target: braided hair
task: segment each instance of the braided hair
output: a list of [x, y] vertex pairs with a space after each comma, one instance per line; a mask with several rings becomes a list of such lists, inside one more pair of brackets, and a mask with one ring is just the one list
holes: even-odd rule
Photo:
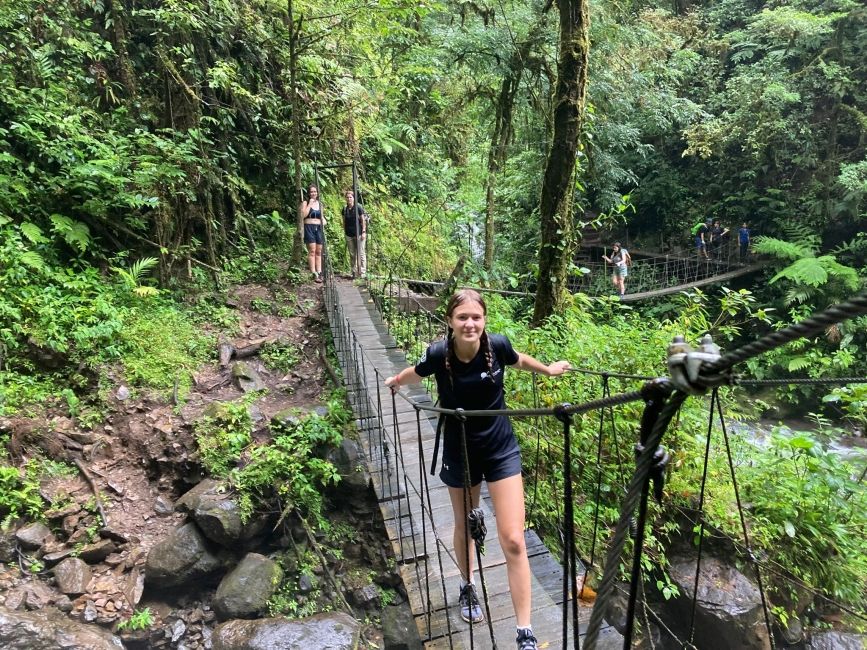
[[[458, 307], [468, 302], [474, 302], [481, 306], [484, 315], [488, 314], [485, 301], [477, 291], [470, 289], [463, 289], [454, 293], [447, 304], [445, 315], [449, 319]], [[447, 325], [445, 365], [453, 388], [453, 361], [457, 359], [453, 341], [454, 336], [452, 328]], [[494, 382], [493, 371], [493, 353], [487, 331], [483, 330], [480, 336], [480, 346], [484, 353], [488, 371], [487, 378]]]

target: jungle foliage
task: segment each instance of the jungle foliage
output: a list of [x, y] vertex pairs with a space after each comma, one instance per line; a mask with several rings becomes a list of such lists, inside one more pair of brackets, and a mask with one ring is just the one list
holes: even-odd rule
[[[371, 215], [370, 264], [375, 273], [444, 279], [461, 253], [468, 253], [468, 276], [490, 286], [537, 287], [543, 242], [569, 251], [591, 226], [675, 250], [688, 244], [687, 228], [704, 216], [718, 217], [731, 227], [747, 221], [756, 235], [755, 250], [769, 256], [767, 278], [751, 292], [693, 293], [637, 310], [577, 296], [529, 337], [525, 305], [492, 304], [491, 327], [513, 337], [517, 346], [541, 357], [581, 359], [584, 366], [655, 374], [670, 334], [714, 332], [730, 344], [799, 320], [863, 287], [867, 183], [867, 9], [853, 0], [758, 2], [747, 0], [623, 4], [603, 0], [590, 6], [585, 108], [569, 142], [557, 142], [559, 11], [571, 2], [355, 0], [69, 0], [8, 0], [0, 4], [0, 416], [45, 403], [59, 405], [84, 422], [98, 418], [98, 398], [120, 372], [135, 389], [184, 390], [193, 369], [212, 354], [213, 344], [200, 331], [202, 321], [230, 332], [239, 324], [219, 298], [228, 283], [246, 281], [298, 284], [296, 205], [320, 166], [330, 254], [338, 268], [346, 264], [338, 213], [349, 172], [324, 168], [328, 162], [359, 161], [362, 204]], [[820, 440], [774, 440], [747, 477], [758, 541], [780, 564], [800, 563], [799, 576], [848, 602], [864, 601], [863, 513], [863, 490], [847, 482], [851, 468], [825, 453]], [[274, 479], [282, 463], [307, 468], [290, 450], [315, 444], [319, 425], [282, 432], [276, 445], [251, 451], [241, 406], [228, 420], [202, 423], [203, 454], [216, 474], [229, 474], [243, 453], [254, 455], [246, 485], [251, 494]], [[748, 364], [755, 377], [853, 375], [867, 372], [867, 321], [859, 319]], [[673, 497], [686, 509], [693, 502], [703, 414], [693, 405], [680, 418]], [[2, 466], [6, 513], [32, 511], [34, 477]], [[863, 389], [843, 387], [824, 397], [826, 407], [863, 427], [867, 405]], [[549, 504], [544, 487], [560, 480], [550, 454], [536, 454], [531, 431], [520, 429], [526, 451], [540, 473], [538, 504]], [[574, 170], [543, 197], [544, 170], [556, 144], [576, 155]], [[546, 401], [597, 396], [598, 384], [574, 376], [546, 387]], [[604, 519], [613, 518], [623, 455], [606, 459]], [[714, 524], [734, 535], [729, 496], [723, 486], [710, 506]], [[804, 409], [820, 409], [823, 393], [792, 387], [781, 394]], [[671, 522], [659, 519], [650, 555], [661, 568]], [[540, 228], [545, 203], [556, 205], [562, 228]], [[538, 506], [532, 522], [554, 532], [556, 514]], [[525, 376], [509, 385], [518, 404], [533, 394]], [[582, 444], [590, 450], [595, 415], [581, 420]], [[593, 494], [592, 467], [579, 467], [582, 493]], [[579, 507], [580, 531], [592, 530], [590, 501]], [[617, 416], [624, 429], [634, 426], [639, 412], [627, 409]], [[316, 512], [310, 486], [299, 486], [299, 499]], [[746, 441], [738, 451], [746, 467], [756, 450]], [[290, 364], [291, 349], [266, 352]], [[833, 552], [839, 561], [825, 568], [816, 563]], [[297, 309], [288, 301], [267, 309]], [[770, 476], [775, 490], [760, 490]]]

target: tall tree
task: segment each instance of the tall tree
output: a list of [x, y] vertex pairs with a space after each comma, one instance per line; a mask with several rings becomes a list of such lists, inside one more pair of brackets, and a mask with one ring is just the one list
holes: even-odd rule
[[293, 0], [288, 0], [286, 21], [289, 32], [290, 97], [292, 117], [291, 144], [294, 166], [293, 172], [295, 190], [294, 195], [296, 199], [296, 217], [297, 227], [292, 250], [292, 265], [300, 265], [305, 257], [305, 249], [303, 241], [304, 222], [300, 206], [302, 189], [301, 148], [301, 105], [299, 99], [299, 90], [297, 84], [298, 54], [298, 39], [302, 26], [302, 19], [298, 19], [297, 26], [294, 17]]
[[565, 299], [567, 270], [574, 251], [575, 239], [572, 210], [574, 187], [572, 180], [586, 101], [589, 49], [589, 17], [587, 0], [557, 0], [560, 18], [559, 51], [557, 69], [557, 81], [554, 98], [554, 126], [552, 144], [547, 158], [540, 203], [541, 241], [539, 256], [539, 279], [532, 323], [537, 325], [559, 308]]

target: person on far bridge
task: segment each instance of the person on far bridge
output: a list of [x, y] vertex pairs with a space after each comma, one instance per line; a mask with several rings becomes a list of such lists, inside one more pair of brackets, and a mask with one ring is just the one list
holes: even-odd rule
[[695, 238], [695, 246], [699, 257], [701, 258], [708, 259], [707, 246], [709, 242], [710, 235], [710, 231], [712, 223], [712, 219], [708, 219], [704, 222], [700, 222], [695, 225], [691, 231]]
[[624, 296], [626, 292], [625, 285], [626, 278], [628, 274], [628, 268], [631, 264], [631, 257], [626, 249], [622, 249], [620, 242], [615, 242], [612, 247], [612, 253], [610, 257], [603, 255], [603, 259], [608, 263], [612, 264], [613, 268], [612, 281], [615, 288], [618, 292], [619, 296]]
[[355, 202], [355, 196], [353, 190], [346, 190], [345, 195], [346, 204], [342, 211], [346, 239], [350, 260], [351, 273], [353, 277], [364, 277], [366, 273], [366, 239], [369, 217], [361, 205]]
[[[493, 503], [499, 540], [505, 555], [509, 587], [517, 624], [517, 646], [519, 650], [536, 650], [538, 646], [531, 627], [531, 576], [524, 535], [525, 508], [520, 451], [510, 420], [504, 416], [466, 418], [463, 423], [453, 416], [445, 416], [442, 465], [439, 476], [448, 488], [454, 520], [454, 549], [462, 577], [459, 596], [460, 613], [464, 620], [474, 623], [483, 622], [484, 616], [473, 582], [473, 541], [467, 538], [466, 514], [479, 505], [481, 481], [486, 480]], [[514, 350], [507, 337], [486, 332], [486, 305], [480, 294], [473, 290], [465, 289], [453, 294], [446, 308], [447, 330], [446, 339], [431, 344], [419, 362], [385, 381], [385, 385], [396, 391], [403, 385], [420, 382], [423, 377], [435, 376], [442, 408], [474, 410], [505, 409], [503, 384], [505, 368], [509, 366], [550, 376], [560, 376], [570, 368], [569, 362], [559, 361], [546, 365], [527, 355]]]
[[710, 243], [709, 248], [714, 258], [718, 258], [720, 256], [720, 252], [724, 239], [729, 232], [728, 228], [723, 227], [720, 220], [714, 220], [710, 232]]
[[750, 230], [746, 221], [744, 222], [738, 232], [738, 237], [740, 254], [739, 257], [740, 262], [744, 263], [748, 260], [749, 250], [751, 241]]

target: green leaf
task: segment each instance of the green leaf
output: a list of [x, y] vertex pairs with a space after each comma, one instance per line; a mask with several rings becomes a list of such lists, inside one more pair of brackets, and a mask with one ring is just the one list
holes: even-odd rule
[[43, 234], [42, 230], [37, 226], [30, 222], [23, 222], [20, 227], [22, 234], [30, 241], [35, 244], [45, 243], [49, 241]]
[[784, 528], [786, 533], [790, 538], [794, 538], [796, 535], [796, 531], [794, 525], [789, 521], [784, 521]]

